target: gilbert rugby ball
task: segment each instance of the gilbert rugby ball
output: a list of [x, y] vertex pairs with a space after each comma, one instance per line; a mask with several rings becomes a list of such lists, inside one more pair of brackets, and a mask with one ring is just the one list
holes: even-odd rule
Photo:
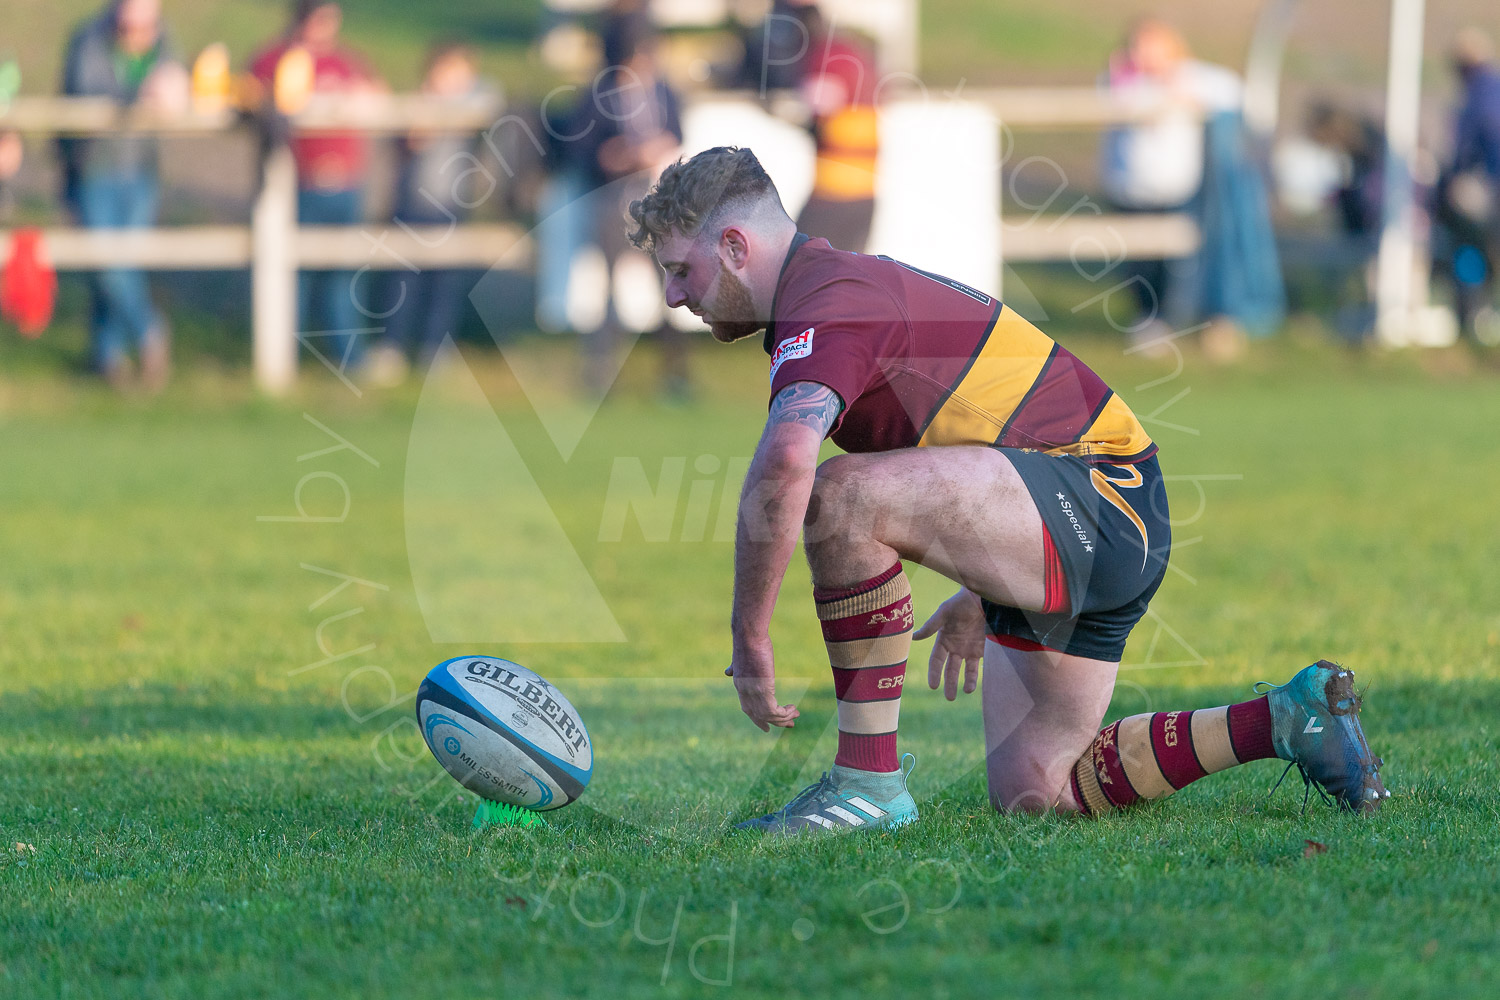
[[431, 670], [419, 688], [416, 703], [417, 720], [429, 748], [440, 764], [462, 785], [486, 799], [537, 810], [554, 810], [579, 798], [591, 777], [593, 758], [591, 740], [576, 710], [562, 693], [533, 671], [500, 657], [466, 656], [443, 661]]

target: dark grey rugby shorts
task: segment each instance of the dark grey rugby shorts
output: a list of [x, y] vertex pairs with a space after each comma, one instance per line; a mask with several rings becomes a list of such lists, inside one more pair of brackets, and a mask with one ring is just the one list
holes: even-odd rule
[[1166, 492], [1157, 457], [1122, 465], [1006, 447], [1003, 451], [1026, 484], [1051, 539], [1066, 584], [1067, 610], [1049, 614], [983, 602], [990, 635], [1010, 645], [1030, 648], [1032, 644], [1088, 658], [1119, 662], [1130, 631], [1145, 613], [1166, 572], [1172, 544]]

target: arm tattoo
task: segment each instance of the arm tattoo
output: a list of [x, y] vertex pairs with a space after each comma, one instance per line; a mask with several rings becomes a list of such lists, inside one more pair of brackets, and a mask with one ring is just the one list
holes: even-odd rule
[[826, 436], [843, 408], [843, 403], [838, 394], [826, 386], [815, 382], [800, 381], [791, 384], [778, 393], [771, 405], [767, 426], [782, 423], [795, 423], [807, 426], [818, 432], [820, 436]]

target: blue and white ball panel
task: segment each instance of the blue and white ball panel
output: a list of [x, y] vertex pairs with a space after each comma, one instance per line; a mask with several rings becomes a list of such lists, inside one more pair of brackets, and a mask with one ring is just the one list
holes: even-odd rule
[[575, 708], [555, 687], [533, 672], [510, 661], [493, 657], [467, 656], [445, 661], [430, 671], [417, 696], [417, 716], [427, 744], [440, 763], [464, 785], [484, 797], [541, 810], [557, 808], [579, 797], [592, 773], [592, 743]]
[[463, 695], [555, 761], [584, 774], [592, 769], [592, 744], [576, 710], [562, 693], [535, 672], [505, 659], [473, 656], [447, 660], [429, 673], [429, 677], [449, 690]]
[[419, 706], [418, 718], [428, 745], [435, 757], [449, 773], [465, 787], [486, 799], [542, 810], [571, 801], [543, 769], [537, 766], [515, 745], [491, 729], [480, 719], [448, 706], [426, 701]]

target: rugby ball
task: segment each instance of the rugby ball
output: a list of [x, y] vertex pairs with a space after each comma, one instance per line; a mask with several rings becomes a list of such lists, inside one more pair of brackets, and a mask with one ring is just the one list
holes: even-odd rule
[[508, 660], [487, 656], [465, 656], [444, 661], [431, 670], [419, 688], [416, 703], [417, 721], [428, 747], [441, 765], [462, 785], [486, 799], [537, 810], [557, 809], [579, 798], [592, 776], [592, 742], [576, 710], [564, 695], [535, 672]]

